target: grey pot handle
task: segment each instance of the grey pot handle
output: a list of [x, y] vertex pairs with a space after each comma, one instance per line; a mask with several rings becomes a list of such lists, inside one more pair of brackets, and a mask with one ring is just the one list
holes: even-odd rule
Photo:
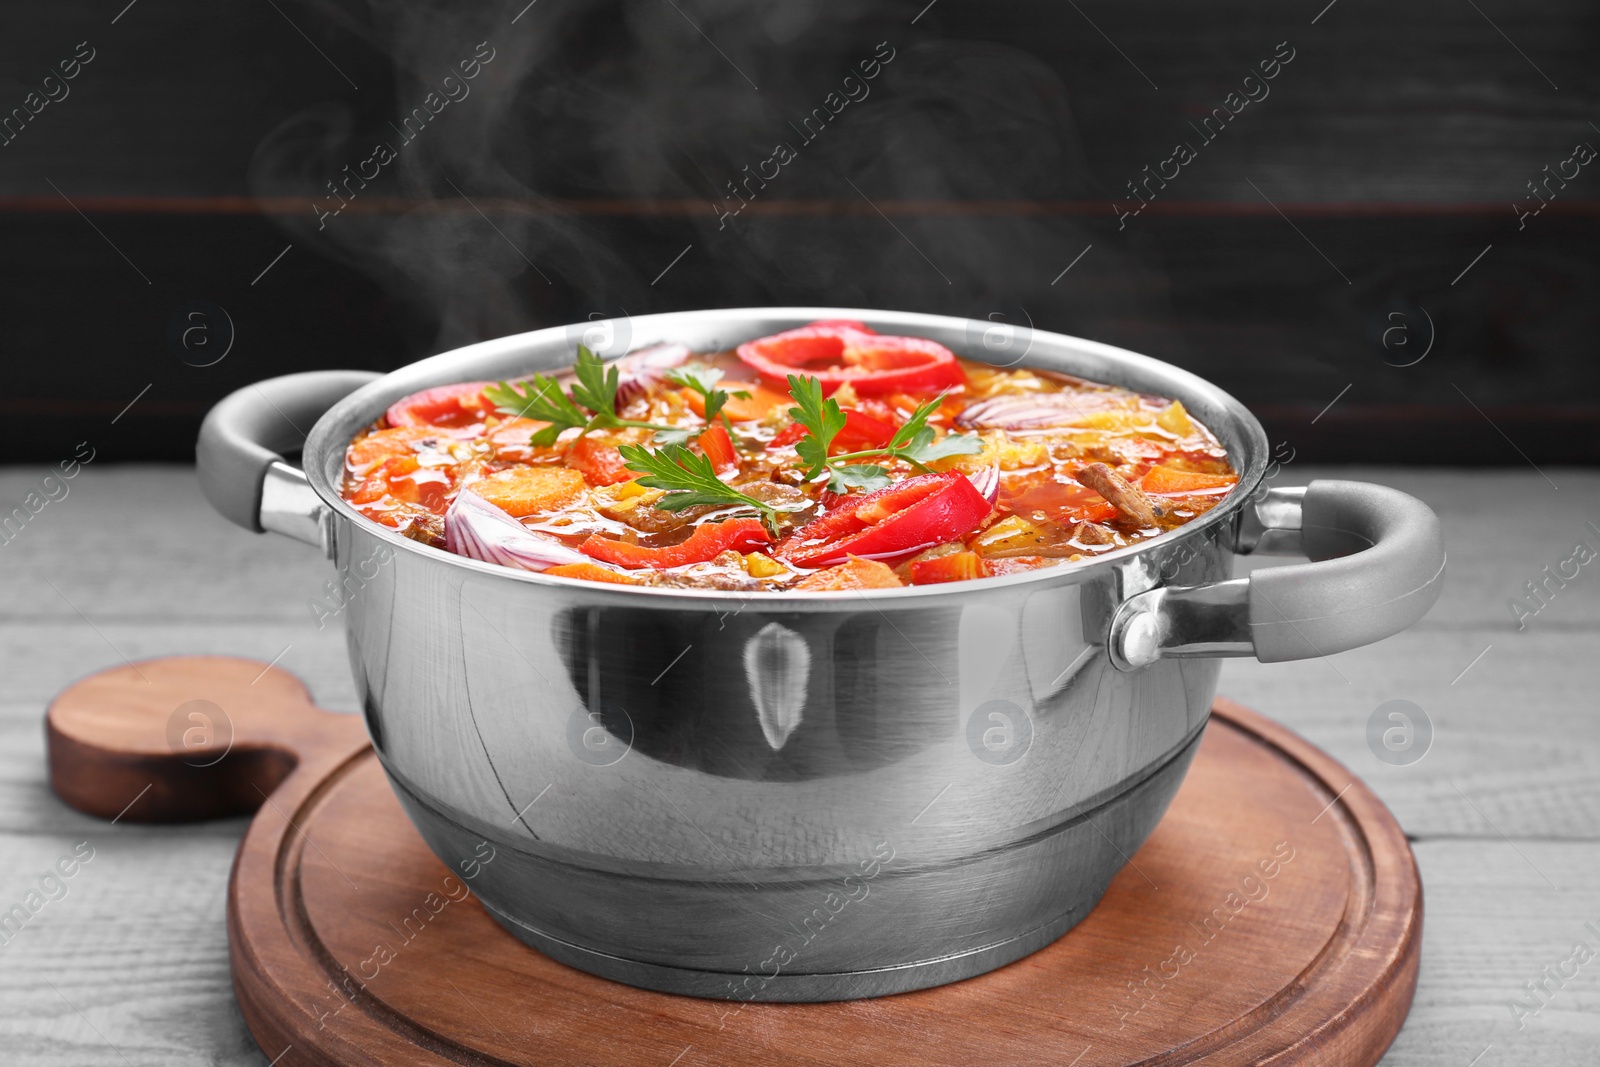
[[1235, 544], [1239, 552], [1304, 554], [1313, 562], [1259, 570], [1250, 577], [1195, 587], [1160, 587], [1130, 597], [1117, 610], [1110, 631], [1110, 653], [1116, 666], [1129, 671], [1163, 658], [1253, 655], [1264, 662], [1320, 657], [1368, 644], [1400, 632], [1424, 616], [1440, 595], [1446, 558], [1440, 523], [1433, 511], [1416, 498], [1384, 486], [1341, 480], [1318, 480], [1303, 489], [1272, 489], [1244, 508]]
[[314, 371], [282, 376], [241, 388], [217, 403], [205, 417], [196, 445], [197, 472], [202, 491], [216, 510], [233, 523], [255, 532], [275, 531], [312, 544], [325, 546], [324, 506], [310, 487], [303, 472], [285, 463], [280, 452], [299, 450], [314, 422], [338, 401], [381, 375], [366, 371]]

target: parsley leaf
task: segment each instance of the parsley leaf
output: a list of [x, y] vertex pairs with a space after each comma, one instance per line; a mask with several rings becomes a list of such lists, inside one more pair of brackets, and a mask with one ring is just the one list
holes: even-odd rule
[[927, 425], [928, 418], [943, 404], [943, 393], [918, 407], [896, 433], [887, 446], [890, 452], [914, 463], [925, 464], [948, 457], [981, 453], [984, 447], [983, 441], [976, 435], [947, 434], [935, 442], [935, 431]]
[[887, 446], [891, 450], [908, 446], [925, 427], [929, 418], [944, 401], [944, 394], [940, 394], [916, 408], [894, 435]]
[[[675, 384], [697, 391], [704, 400], [704, 416], [708, 424], [716, 419], [731, 394], [715, 387], [725, 373], [718, 368], [695, 364], [682, 366], [665, 371], [665, 378]], [[741, 391], [737, 395], [748, 399], [749, 393]]]
[[577, 382], [572, 389], [572, 399], [578, 404], [598, 414], [615, 418], [615, 398], [619, 384], [619, 369], [613, 364], [608, 367], [603, 361], [584, 345], [580, 343], [577, 349], [575, 372]]
[[563, 431], [575, 427], [587, 427], [591, 418], [567, 397], [554, 377], [536, 373], [522, 384], [502, 382], [484, 389], [484, 395], [495, 405], [498, 412], [516, 417], [524, 417], [547, 422], [551, 425], [536, 432], [529, 443], [536, 447], [552, 445]]
[[618, 417], [614, 408], [621, 374], [616, 366], [606, 364], [584, 345], [579, 344], [574, 374], [576, 379], [569, 398], [555, 378], [542, 374], [533, 374], [522, 383], [500, 382], [485, 389], [484, 394], [502, 414], [539, 420], [551, 424], [533, 434], [529, 443], [535, 447], [550, 447], [567, 429], [580, 428], [584, 434], [590, 430], [634, 427], [654, 430], [662, 443], [684, 443], [692, 433], [687, 429]]
[[829, 468], [829, 490], [837, 494], [844, 494], [855, 488], [870, 491], [886, 487], [893, 481], [885, 467], [874, 465], [844, 465]]
[[797, 406], [789, 409], [790, 416], [808, 430], [808, 434], [795, 443], [797, 454], [807, 466], [807, 478], [815, 477], [828, 466], [828, 450], [836, 436], [846, 426], [847, 418], [835, 399], [823, 399], [821, 382], [817, 378], [788, 375], [790, 394]]
[[656, 430], [652, 442], [658, 445], [685, 445], [703, 431], [697, 427], [672, 427]]
[[[806, 477], [811, 478], [828, 469], [830, 490], [845, 492], [849, 487], [878, 488], [886, 484], [887, 472], [880, 466], [851, 465], [854, 460], [877, 457], [904, 460], [920, 472], [929, 473], [928, 463], [948, 457], [981, 453], [985, 445], [978, 436], [950, 433], [936, 440], [936, 431], [926, 423], [944, 402], [944, 393], [918, 406], [885, 446], [830, 457], [827, 450], [846, 423], [846, 415], [834, 399], [823, 400], [821, 386], [817, 379], [792, 375], [788, 377], [791, 395], [798, 405], [789, 412], [796, 422], [806, 427], [809, 434], [795, 443], [797, 455], [807, 465]], [[841, 475], [841, 470], [850, 470], [851, 474]]]
[[777, 510], [766, 503], [743, 493], [719, 480], [709, 458], [691, 452], [681, 444], [671, 444], [653, 452], [641, 446], [624, 444], [618, 447], [629, 469], [641, 474], [639, 485], [666, 490], [667, 494], [654, 505], [664, 510], [677, 511], [696, 506], [741, 506], [754, 510], [774, 535], [777, 527]]
[[925, 426], [917, 432], [910, 442], [895, 450], [895, 454], [912, 462], [926, 465], [937, 460], [959, 455], [969, 455], [981, 453], [984, 449], [984, 442], [976, 435], [964, 435], [951, 433], [936, 441], [934, 429]]

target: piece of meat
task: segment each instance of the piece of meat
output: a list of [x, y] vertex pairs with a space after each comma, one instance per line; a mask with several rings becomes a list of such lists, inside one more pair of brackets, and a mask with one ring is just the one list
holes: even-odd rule
[[817, 504], [804, 490], [796, 486], [770, 480], [752, 480], [736, 485], [739, 491], [778, 510], [780, 526], [802, 526], [814, 516]]
[[849, 555], [846, 562], [809, 575], [797, 583], [794, 588], [802, 590], [831, 591], [900, 587], [904, 584], [891, 568], [882, 562]]
[[770, 479], [773, 483], [795, 488], [802, 486], [809, 481], [804, 471], [800, 469], [791, 467], [780, 467], [772, 472]]
[[420, 513], [411, 516], [398, 526], [398, 532], [403, 536], [439, 548], [445, 548], [444, 525], [444, 516], [430, 513]]
[[662, 534], [683, 529], [696, 523], [699, 519], [715, 510], [717, 506], [707, 505], [675, 511], [656, 508], [652, 502], [641, 502], [630, 508], [617, 505], [602, 506], [597, 509], [602, 515], [624, 523], [643, 534]]
[[1141, 490], [1113, 471], [1103, 463], [1096, 462], [1081, 468], [1074, 476], [1079, 483], [1097, 492], [1117, 509], [1121, 515], [1143, 527], [1155, 526], [1165, 513], [1165, 506], [1157, 504]]
[[637, 572], [631, 575], [638, 584], [677, 588], [705, 588], [729, 591], [759, 591], [763, 585], [748, 575], [745, 569], [743, 557], [738, 551], [728, 550], [705, 562], [668, 570]]
[[685, 528], [716, 508], [712, 504], [675, 512], [657, 508], [655, 504], [666, 494], [663, 490], [642, 488], [630, 482], [617, 485], [602, 487], [593, 491], [592, 497], [596, 511], [606, 518], [625, 523], [642, 534], [652, 535], [668, 533]]
[[1101, 545], [1114, 543], [1115, 538], [1114, 532], [1097, 523], [1091, 522], [1081, 522], [1074, 527], [1073, 540], [1085, 545]]

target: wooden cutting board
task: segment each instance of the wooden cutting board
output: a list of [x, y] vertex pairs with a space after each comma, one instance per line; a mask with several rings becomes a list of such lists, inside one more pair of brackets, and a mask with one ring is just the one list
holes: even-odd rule
[[229, 892], [228, 931], [235, 988], [245, 1019], [274, 1064], [614, 1063], [682, 1067], [704, 1064], [1033, 1064], [1074, 1067], [1120, 1064], [1374, 1064], [1399, 1030], [1415, 992], [1422, 918], [1421, 886], [1407, 839], [1381, 802], [1334, 760], [1279, 725], [1219, 698], [1191, 771], [1163, 821], [1088, 917], [1058, 942], [998, 971], [953, 985], [885, 998], [828, 1004], [747, 1004], [662, 995], [595, 978], [545, 958], [502, 931], [471, 896], [471, 868], [451, 872], [428, 851], [397, 805], [357, 717], [323, 712], [293, 675], [251, 660], [195, 656], [150, 661], [93, 675], [60, 694], [46, 716], [52, 786], [69, 805], [95, 815], [147, 822], [186, 822], [257, 810], [237, 855]]

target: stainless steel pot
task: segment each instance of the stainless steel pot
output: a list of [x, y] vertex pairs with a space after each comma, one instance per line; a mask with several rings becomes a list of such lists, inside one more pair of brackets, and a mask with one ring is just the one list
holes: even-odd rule
[[[874, 996], [942, 984], [994, 969], [1050, 943], [1083, 918], [1160, 818], [1190, 762], [1209, 711], [1222, 655], [1284, 660], [1330, 654], [1391, 635], [1422, 616], [1437, 598], [1445, 558], [1437, 517], [1415, 498], [1374, 485], [1326, 480], [1302, 489], [1265, 488], [1268, 446], [1258, 422], [1234, 399], [1198, 377], [1154, 359], [1068, 336], [1033, 332], [1025, 363], [1178, 398], [1222, 440], [1243, 479], [1229, 499], [1184, 528], [1078, 565], [969, 583], [885, 591], [763, 594], [607, 586], [497, 568], [417, 544], [361, 517], [337, 493], [346, 442], [395, 400], [419, 389], [463, 380], [505, 378], [570, 362], [574, 333], [559, 327], [473, 345], [389, 373], [321, 372], [277, 378], [233, 393], [210, 412], [197, 445], [200, 483], [221, 513], [250, 530], [279, 532], [325, 549], [344, 584], [349, 651], [374, 747], [403, 806], [436, 854], [452, 865], [489, 840], [498, 855], [474, 883], [484, 905], [514, 936], [567, 964], [623, 982], [679, 993], [744, 1000], [829, 1000]], [[882, 332], [929, 336], [974, 359], [985, 356], [967, 319], [847, 309], [772, 308], [660, 314], [630, 319], [632, 347], [673, 340], [707, 352], [822, 318], [860, 318]], [[1300, 551], [1317, 561], [1230, 579], [1234, 554]], [[303, 445], [303, 471], [279, 457]]]

